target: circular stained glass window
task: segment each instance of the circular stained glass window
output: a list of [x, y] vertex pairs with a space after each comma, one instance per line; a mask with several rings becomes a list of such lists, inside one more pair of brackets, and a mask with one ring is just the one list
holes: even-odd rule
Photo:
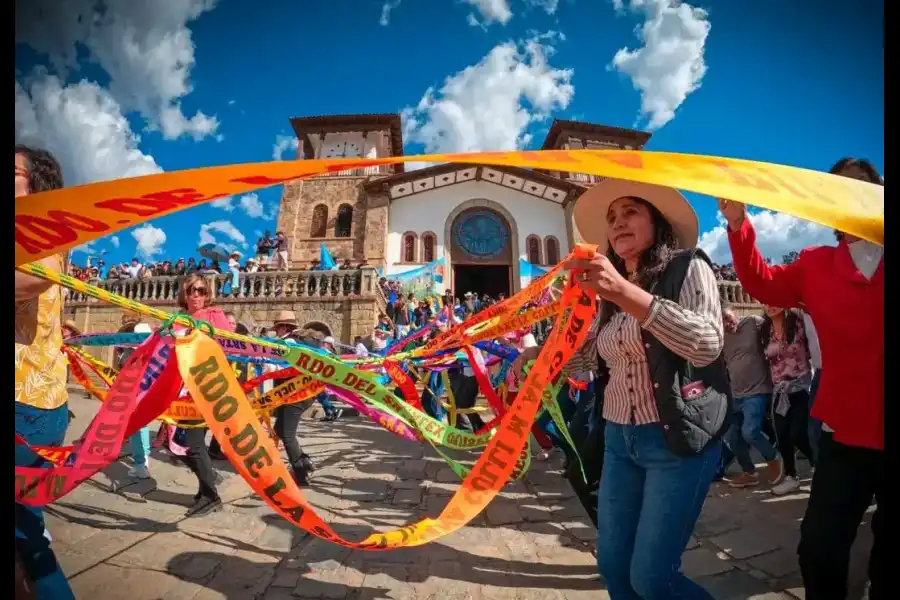
[[509, 241], [509, 232], [508, 228], [501, 218], [493, 212], [484, 210], [466, 212], [454, 222], [453, 231], [454, 240], [458, 247], [474, 258], [485, 259], [495, 258], [505, 250]]

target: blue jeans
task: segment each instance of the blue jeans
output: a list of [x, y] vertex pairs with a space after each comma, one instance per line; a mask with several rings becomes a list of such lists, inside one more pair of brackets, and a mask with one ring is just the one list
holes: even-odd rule
[[444, 411], [439, 399], [443, 392], [443, 380], [439, 371], [432, 371], [429, 375], [428, 384], [422, 395], [422, 404], [425, 413], [439, 421], [443, 421]]
[[755, 473], [755, 466], [750, 456], [750, 446], [755, 447], [767, 462], [775, 459], [777, 455], [776, 450], [762, 432], [762, 427], [765, 417], [770, 397], [767, 393], [744, 397], [734, 397], [733, 402], [733, 409], [739, 416], [731, 426], [726, 436], [726, 443], [734, 455], [744, 472]]
[[[50, 546], [49, 540], [44, 536], [45, 526], [42, 508], [15, 503], [16, 546], [25, 572], [32, 583], [34, 596], [39, 600], [74, 600], [74, 596]], [[15, 429], [29, 444], [41, 446], [62, 446], [69, 421], [67, 403], [53, 410], [44, 410], [15, 402]], [[23, 445], [15, 445], [15, 466], [42, 466], [46, 468], [51, 465]]]
[[337, 409], [329, 399], [328, 393], [321, 393], [316, 399], [324, 409], [327, 415], [331, 415], [335, 413]]
[[[819, 449], [819, 443], [822, 433], [822, 422], [810, 416], [808, 422], [808, 436], [814, 459], [818, 461]], [[810, 404], [809, 408], [811, 413], [813, 408], [821, 376], [821, 369], [817, 369], [814, 374], [810, 389]]]
[[624, 425], [607, 422], [605, 433], [605, 450], [598, 502], [597, 562], [612, 600], [714, 600], [708, 592], [681, 572], [681, 558], [694, 528], [718, 465], [722, 443], [717, 441], [699, 455], [688, 458], [677, 457], [668, 447], [660, 424]]
[[150, 436], [148, 427], [144, 427], [130, 437], [130, 444], [133, 462], [137, 466], [146, 466], [148, 457], [150, 452]]

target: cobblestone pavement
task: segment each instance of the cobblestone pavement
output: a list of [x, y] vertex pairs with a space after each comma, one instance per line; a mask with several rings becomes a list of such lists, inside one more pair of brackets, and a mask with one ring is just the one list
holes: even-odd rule
[[[314, 539], [273, 513], [223, 461], [216, 464], [224, 479], [219, 489], [227, 506], [221, 511], [201, 518], [183, 519], [197, 483], [187, 469], [161, 460], [151, 463], [155, 480], [136, 482], [127, 479], [125, 458], [48, 508], [48, 527], [53, 536], [53, 545], [78, 599], [172, 600], [325, 598], [510, 599], [570, 600], [608, 597], [596, 575], [593, 531], [580, 505], [558, 473], [559, 461], [536, 462], [524, 481], [512, 484], [468, 527], [425, 546], [388, 552], [352, 551]], [[360, 418], [345, 418], [333, 424], [312, 421], [301, 423], [301, 442], [320, 467], [305, 494], [323, 518], [345, 537], [360, 539], [373, 528], [388, 529], [438, 514], [458, 485], [458, 479], [429, 448], [399, 438]], [[717, 599], [770, 599], [803, 597], [794, 553], [806, 494], [776, 498], [762, 490], [735, 491], [721, 485], [712, 490], [684, 560], [684, 571], [704, 584]], [[855, 549], [853, 581], [857, 598], [865, 578], [865, 558], [872, 541], [866, 526]], [[71, 407], [77, 416], [69, 438], [82, 433], [97, 404], [73, 393]]]

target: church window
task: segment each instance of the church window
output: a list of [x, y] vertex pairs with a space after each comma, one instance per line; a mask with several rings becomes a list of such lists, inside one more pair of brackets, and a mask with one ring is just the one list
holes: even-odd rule
[[545, 239], [546, 253], [545, 251], [546, 264], [551, 265], [556, 265], [559, 261], [559, 244], [556, 238], [551, 236]]
[[430, 263], [435, 260], [435, 235], [431, 233], [425, 233], [422, 238], [422, 243], [423, 253], [422, 251], [423, 262]]
[[353, 217], [353, 208], [347, 204], [343, 204], [338, 208], [338, 212], [335, 224], [335, 237], [344, 238], [350, 237]]
[[402, 254], [402, 263], [416, 263], [416, 250], [417, 236], [413, 233], [407, 233], [403, 235]]
[[323, 238], [326, 234], [328, 215], [328, 207], [322, 203], [314, 207], [311, 223], [310, 237], [315, 238]]
[[528, 261], [530, 264], [541, 265], [541, 243], [539, 238], [534, 235], [529, 235], [526, 240]]

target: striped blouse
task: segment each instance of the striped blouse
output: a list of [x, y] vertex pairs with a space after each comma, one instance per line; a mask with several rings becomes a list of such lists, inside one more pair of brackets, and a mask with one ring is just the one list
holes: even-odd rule
[[573, 375], [597, 369], [599, 352], [611, 374], [604, 393], [604, 419], [621, 424], [644, 424], [658, 422], [654, 390], [640, 329], [645, 329], [671, 351], [698, 366], [708, 365], [718, 357], [723, 347], [723, 329], [719, 291], [714, 274], [707, 262], [696, 258], [691, 262], [677, 303], [656, 297], [646, 318], [641, 323], [633, 315], [620, 311], [614, 314], [608, 323], [598, 333], [596, 321], [583, 348], [567, 364], [568, 374]]

